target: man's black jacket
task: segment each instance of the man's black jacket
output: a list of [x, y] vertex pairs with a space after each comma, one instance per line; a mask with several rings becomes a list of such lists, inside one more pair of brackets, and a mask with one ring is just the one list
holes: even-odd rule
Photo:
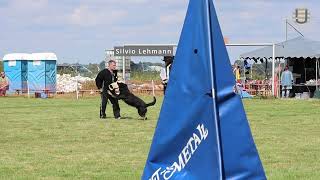
[[112, 83], [117, 81], [117, 71], [115, 70], [114, 69], [113, 74], [107, 69], [103, 69], [105, 70], [100, 71], [97, 76], [95, 80], [97, 88], [99, 89], [103, 88], [103, 91], [107, 91], [109, 85]]

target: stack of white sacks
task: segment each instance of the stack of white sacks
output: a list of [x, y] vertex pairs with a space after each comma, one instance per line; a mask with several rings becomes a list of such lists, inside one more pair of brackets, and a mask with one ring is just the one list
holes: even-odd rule
[[90, 81], [95, 80], [87, 77], [83, 77], [78, 75], [78, 76], [73, 77], [69, 74], [65, 74], [61, 75], [57, 74], [57, 91], [60, 92], [64, 92], [66, 93], [71, 92], [75, 92], [77, 89], [77, 85], [79, 91], [82, 87], [82, 83], [87, 82], [85, 81]]
[[305, 83], [307, 84], [305, 85], [317, 85], [315, 84], [320, 85], [320, 80], [318, 80], [318, 83], [315, 79], [311, 79]]

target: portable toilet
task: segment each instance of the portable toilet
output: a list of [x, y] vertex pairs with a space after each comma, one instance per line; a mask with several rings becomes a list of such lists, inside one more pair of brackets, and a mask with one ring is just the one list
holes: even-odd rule
[[56, 92], [56, 75], [57, 69], [56, 64], [57, 58], [55, 54], [53, 53], [33, 53], [32, 52], [31, 57], [32, 60], [28, 61], [28, 79], [29, 87], [30, 91], [41, 92], [45, 91]]
[[25, 92], [27, 91], [28, 68], [28, 62], [31, 58], [31, 54], [21, 53], [14, 53], [10, 54], [6, 54], [3, 59], [3, 63], [4, 71], [9, 80], [9, 92], [14, 92], [18, 91]]

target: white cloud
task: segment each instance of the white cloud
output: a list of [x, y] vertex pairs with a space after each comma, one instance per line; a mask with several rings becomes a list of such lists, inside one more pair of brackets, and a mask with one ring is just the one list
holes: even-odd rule
[[15, 28], [23, 26], [29, 26], [33, 24], [35, 22], [40, 21], [37, 19], [44, 19], [44, 17], [50, 16], [50, 12], [51, 13], [48, 0], [11, 0], [4, 6], [0, 7], [0, 22], [5, 23], [6, 27], [10, 27]]
[[128, 15], [127, 11], [119, 9], [113, 9], [111, 10], [107, 8], [103, 8], [103, 7], [99, 9], [95, 8], [90, 8], [89, 6], [83, 5], [78, 6], [80, 7], [75, 8], [71, 14], [69, 16], [69, 22], [74, 25], [86, 26], [105, 25], [109, 25], [121, 19], [126, 17]]
[[70, 17], [70, 21], [72, 24], [81, 25], [89, 25], [96, 24], [98, 18], [96, 14], [89, 10], [90, 9], [86, 6], [82, 6], [75, 8]]
[[29, 11], [46, 8], [48, 5], [48, 0], [10, 0], [9, 3], [9, 8], [11, 8], [13, 10], [22, 10]]
[[172, 25], [181, 24], [182, 21], [183, 23], [184, 17], [186, 13], [185, 11], [176, 11], [174, 12], [168, 13], [160, 16], [159, 21], [160, 24], [167, 25]]

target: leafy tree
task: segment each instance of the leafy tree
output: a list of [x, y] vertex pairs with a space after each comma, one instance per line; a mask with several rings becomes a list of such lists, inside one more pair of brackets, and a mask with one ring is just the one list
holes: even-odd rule
[[103, 61], [99, 63], [99, 69], [100, 71], [106, 68], [105, 63], [105, 61]]

